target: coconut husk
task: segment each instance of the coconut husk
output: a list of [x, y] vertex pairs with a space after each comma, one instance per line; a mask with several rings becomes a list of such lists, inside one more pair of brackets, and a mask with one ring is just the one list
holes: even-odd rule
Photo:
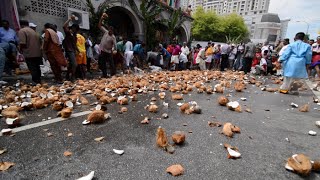
[[266, 88], [266, 91], [269, 92], [277, 92], [279, 90], [276, 88]]
[[128, 105], [128, 99], [124, 97], [124, 98], [121, 99], [117, 101], [118, 104], [123, 105]]
[[175, 164], [177, 165], [173, 165], [167, 168], [166, 171], [166, 172], [171, 174], [173, 176], [178, 176], [183, 174], [184, 172], [184, 168], [179, 164]]
[[156, 113], [158, 110], [158, 106], [153, 104], [152, 104], [148, 107], [148, 111], [154, 113]]
[[159, 95], [160, 100], [161, 99], [165, 99], [165, 92], [160, 92]]
[[183, 96], [180, 94], [173, 94], [172, 97], [173, 100], [183, 100]]
[[219, 93], [223, 94], [224, 92], [224, 90], [222, 86], [221, 85], [217, 85], [216, 87], [215, 85], [215, 92], [218, 93]]
[[84, 96], [80, 96], [80, 98], [79, 98], [82, 105], [88, 105], [89, 103], [89, 102]]
[[45, 100], [41, 99], [39, 99], [33, 102], [33, 104], [34, 108], [37, 109], [41, 109], [45, 107], [46, 107]]
[[238, 92], [242, 92], [245, 87], [245, 86], [242, 82], [238, 81], [234, 84], [234, 89]]
[[175, 144], [183, 144], [185, 141], [185, 137], [186, 139], [185, 133], [182, 131], [175, 131], [173, 135], [172, 134], [172, 139]]
[[124, 113], [122, 112], [127, 112], [128, 111], [127, 107], [121, 107], [121, 108], [120, 112]]
[[239, 127], [232, 125], [231, 130], [233, 131], [231, 132], [237, 133], [241, 133], [241, 129]]
[[190, 107], [189, 103], [185, 103], [180, 106], [180, 111], [184, 112], [190, 108]]
[[224, 96], [220, 96], [218, 99], [218, 101], [219, 105], [224, 106], [226, 106], [229, 101], [229, 99], [228, 98]]
[[233, 137], [233, 133], [232, 129], [233, 125], [230, 123], [225, 123], [223, 126], [222, 133], [228, 137], [232, 138]]
[[6, 109], [2, 111], [1, 114], [3, 117], [8, 118], [15, 118], [19, 117], [19, 113], [17, 111], [9, 110]]
[[301, 112], [309, 112], [309, 108], [310, 108], [308, 104], [306, 104], [302, 106], [299, 108], [300, 113]]
[[297, 154], [296, 156], [290, 157], [287, 161], [289, 167], [291, 167], [294, 171], [295, 172], [301, 175], [306, 176], [310, 174], [312, 167], [312, 163], [311, 165], [310, 159], [309, 157], [303, 154]]
[[165, 147], [168, 145], [168, 140], [164, 129], [160, 127], [157, 129], [156, 142], [156, 144], [160, 147], [164, 148]]
[[92, 123], [101, 123], [105, 121], [106, 120], [105, 116], [105, 112], [101, 110], [95, 110], [93, 111], [88, 115], [87, 120]]
[[19, 106], [10, 106], [4, 110], [11, 111], [18, 111], [16, 112], [23, 110], [23, 108]]
[[64, 104], [61, 102], [57, 101], [52, 104], [52, 109], [56, 111], [60, 111], [64, 108]]
[[72, 113], [72, 109], [70, 108], [65, 108], [61, 110], [58, 114], [58, 116], [61, 116], [63, 118], [69, 118], [70, 117]]
[[314, 163], [312, 165], [312, 170], [318, 172], [320, 172], [320, 161], [314, 161]]

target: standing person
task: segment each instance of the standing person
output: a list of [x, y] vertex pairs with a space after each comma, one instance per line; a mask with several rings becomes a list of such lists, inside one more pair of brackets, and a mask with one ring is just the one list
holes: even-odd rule
[[116, 56], [120, 58], [118, 59], [122, 62], [120, 62], [121, 64], [123, 73], [125, 72], [126, 66], [126, 61], [124, 55], [125, 47], [124, 49], [125, 42], [121, 36], [119, 36], [118, 39], [118, 41], [116, 45], [117, 47], [117, 52]]
[[198, 47], [199, 51], [197, 54], [196, 60], [196, 64], [198, 64], [200, 69], [200, 70], [204, 70], [206, 69], [206, 65], [205, 58], [206, 60], [205, 52], [205, 48], [203, 48], [199, 45]]
[[133, 43], [125, 38], [124, 42], [125, 41], [124, 47], [125, 49], [125, 52], [132, 51], [133, 51]]
[[76, 42], [77, 41], [75, 32], [79, 29], [79, 25], [75, 24], [74, 24], [70, 27], [68, 27], [70, 22], [73, 20], [73, 17], [71, 17], [64, 23], [63, 27], [65, 34], [65, 38], [63, 42], [63, 47], [65, 51], [65, 55], [68, 61], [68, 64], [66, 78], [68, 80], [74, 81], [75, 79], [75, 74], [77, 65], [75, 55], [77, 51]]
[[93, 57], [93, 52], [92, 47], [93, 45], [91, 40], [89, 36], [87, 34], [85, 38], [86, 38], [85, 46], [86, 50], [86, 57], [87, 61], [86, 66], [87, 72], [91, 73], [91, 64]]
[[183, 46], [181, 48], [181, 53], [182, 53], [187, 56], [190, 54], [190, 51], [188, 47], [186, 42], [183, 42]]
[[76, 77], [81, 79], [85, 79], [86, 77], [86, 68], [87, 64], [86, 43], [86, 39], [78, 32], [80, 31], [76, 31], [77, 34], [76, 35], [77, 40], [76, 45], [78, 50], [76, 54], [76, 60], [77, 64], [76, 73]]
[[255, 46], [250, 40], [250, 42], [246, 44], [245, 49], [244, 56], [243, 65], [243, 69], [245, 73], [246, 74], [251, 71], [251, 68], [254, 55], [255, 51]]
[[309, 77], [311, 77], [311, 70], [314, 69], [316, 70], [317, 76], [318, 76], [316, 80], [319, 81], [320, 79], [320, 66], [319, 68], [320, 64], [320, 36], [318, 36], [317, 39], [316, 44], [315, 42], [312, 46], [312, 64], [308, 71]]
[[58, 36], [54, 30], [53, 24], [47, 23], [44, 25], [44, 37], [43, 50], [47, 57], [51, 67], [53, 74], [54, 74], [56, 83], [62, 83], [61, 68], [62, 66], [66, 66], [67, 64], [66, 60], [59, 44], [59, 40]]
[[31, 73], [32, 79], [34, 83], [41, 83], [41, 73], [40, 66], [42, 63], [41, 42], [40, 38], [39, 37], [35, 31], [29, 27], [29, 22], [27, 21], [21, 20], [20, 23], [21, 28], [18, 33], [19, 41], [20, 52], [24, 55], [25, 60], [29, 70]]
[[239, 45], [237, 49], [238, 49], [237, 52], [236, 58], [234, 63], [233, 68], [234, 71], [238, 71], [242, 69], [243, 66], [242, 61], [243, 63], [244, 51], [244, 47], [241, 45]]
[[145, 64], [145, 52], [144, 47], [145, 49], [145, 43], [138, 41], [136, 45], [134, 46], [133, 51], [134, 56], [137, 62], [137, 64], [139, 68], [143, 68]]
[[309, 45], [313, 46], [313, 45], [315, 42], [315, 40], [313, 39], [311, 39], [308, 41]]
[[109, 26], [108, 30], [102, 25], [102, 21], [106, 19], [109, 16], [105, 13], [104, 12], [99, 21], [98, 27], [104, 34], [101, 41], [100, 46], [101, 52], [99, 56], [99, 67], [101, 70], [103, 74], [103, 77], [107, 77], [107, 69], [106, 62], [108, 61], [110, 64], [111, 72], [111, 76], [115, 75], [116, 74], [116, 70], [115, 63], [113, 59], [113, 47], [115, 51], [116, 50], [117, 50], [116, 44], [116, 39], [113, 33], [113, 27], [111, 26]]
[[171, 63], [173, 64], [174, 70], [177, 70], [179, 62], [179, 56], [181, 52], [181, 49], [179, 45], [175, 45], [174, 43], [173, 47], [174, 47], [171, 58]]
[[[282, 43], [283, 46], [279, 52], [279, 57], [282, 56], [282, 55], [287, 48], [290, 43], [290, 40], [287, 38], [283, 40]], [[283, 68], [282, 70], [281, 65], [279, 61], [279, 60], [275, 63], [276, 69], [277, 67], [277, 71], [276, 75], [278, 76], [282, 76], [283, 74]]]
[[221, 60], [220, 71], [225, 71], [225, 70], [228, 66], [229, 63], [228, 58], [230, 51], [230, 46], [228, 44], [224, 44], [221, 48]]
[[214, 62], [214, 68], [218, 69], [219, 67], [220, 62], [221, 58], [221, 45], [219, 44], [215, 46], [214, 51], [215, 49], [214, 54], [214, 59], [213, 64]]
[[228, 57], [229, 63], [229, 67], [232, 71], [234, 63], [236, 57], [237, 51], [237, 47], [236, 49], [235, 44], [231, 44], [230, 52]]
[[311, 64], [312, 54], [311, 46], [308, 44], [303, 42], [305, 35], [305, 34], [301, 32], [296, 34], [295, 38], [295, 42], [291, 43], [280, 57], [280, 62], [282, 62], [284, 73], [284, 81], [281, 87], [280, 88], [280, 93], [286, 94], [290, 91], [297, 91], [297, 89], [291, 89], [291, 86], [295, 79], [306, 78], [308, 77], [307, 70], [309, 65]]
[[10, 27], [9, 21], [6, 20], [2, 20], [2, 27], [0, 27], [0, 43], [11, 43], [17, 45], [18, 43], [18, 37], [15, 31], [12, 29]]
[[163, 68], [169, 70], [171, 57], [170, 53], [165, 49], [167, 48], [164, 48], [162, 44], [159, 44], [159, 51], [160, 53], [163, 57]]
[[7, 83], [7, 82], [2, 80], [2, 76], [5, 66], [6, 59], [11, 59], [15, 60], [16, 54], [17, 53], [16, 48], [15, 46], [9, 43], [0, 43], [0, 85], [8, 84]]
[[214, 53], [214, 49], [211, 43], [212, 42], [208, 42], [208, 45], [205, 53], [206, 55], [206, 61], [205, 59], [206, 63], [206, 69], [211, 69], [211, 65]]
[[62, 32], [58, 31], [58, 29], [56, 28], [58, 28], [56, 24], [53, 24], [53, 27], [56, 32], [59, 39], [59, 46], [62, 48], [63, 41], [65, 37], [64, 36]]

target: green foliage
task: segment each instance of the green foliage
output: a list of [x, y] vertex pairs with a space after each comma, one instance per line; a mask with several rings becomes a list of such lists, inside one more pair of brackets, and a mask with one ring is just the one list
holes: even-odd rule
[[160, 14], [163, 10], [161, 6], [154, 0], [142, 0], [142, 1], [139, 8], [143, 19], [144, 28], [145, 40], [147, 48], [150, 49], [156, 45], [157, 43], [155, 38], [156, 36], [157, 27], [157, 23], [161, 23], [162, 21], [158, 18]]
[[206, 12], [199, 6], [193, 16], [194, 20], [192, 26], [192, 32], [194, 39], [199, 40], [206, 41], [210, 40], [220, 42], [239, 43], [248, 36], [248, 30], [246, 26], [242, 17], [234, 13], [222, 16], [218, 16], [215, 12]]
[[92, 38], [94, 42], [99, 42], [101, 38], [98, 38], [101, 36], [101, 32], [99, 28], [98, 29], [98, 25], [101, 15], [108, 10], [109, 6], [106, 1], [102, 3], [98, 6], [97, 11], [94, 7], [91, 1], [92, 0], [86, 0], [86, 3], [89, 10], [89, 14], [90, 28], [90, 35]]
[[185, 18], [183, 14], [183, 12], [180, 7], [178, 10], [174, 10], [171, 15], [169, 19], [167, 20], [166, 20], [165, 24], [167, 25], [168, 29], [167, 28], [168, 35], [171, 41], [173, 39], [175, 34], [179, 31], [179, 29], [184, 21], [185, 21]]

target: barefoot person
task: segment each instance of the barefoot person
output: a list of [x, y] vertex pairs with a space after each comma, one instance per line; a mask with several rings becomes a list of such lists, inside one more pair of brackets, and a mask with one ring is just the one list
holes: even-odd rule
[[284, 81], [281, 87], [280, 88], [280, 93], [284, 93], [285, 94], [289, 93], [290, 89], [292, 91], [296, 90], [291, 89], [291, 86], [295, 79], [308, 78], [307, 69], [308, 67], [311, 63], [312, 54], [311, 47], [309, 44], [303, 42], [305, 35], [305, 34], [301, 32], [296, 34], [294, 43], [288, 45], [287, 49], [283, 52], [282, 56], [280, 56], [280, 62], [282, 63], [284, 74]]

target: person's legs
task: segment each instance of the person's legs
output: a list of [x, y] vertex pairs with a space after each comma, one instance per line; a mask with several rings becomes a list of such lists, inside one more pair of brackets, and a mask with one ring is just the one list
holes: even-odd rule
[[316, 65], [315, 68], [318, 78], [317, 76], [317, 80], [320, 80], [320, 66], [319, 68], [320, 65]]
[[110, 65], [110, 70], [111, 76], [114, 76], [116, 73], [116, 69], [114, 61], [112, 54], [113, 53], [106, 53], [106, 58]]
[[2, 81], [2, 75], [4, 70], [5, 64], [5, 62], [7, 58], [6, 57], [5, 51], [1, 48], [0, 49], [0, 81]]
[[91, 57], [87, 57], [87, 62], [86, 66], [87, 72], [91, 73]]
[[228, 59], [227, 60], [227, 55], [226, 54], [222, 54], [221, 59], [220, 71], [224, 71], [226, 66], [227, 61]]
[[233, 69], [234, 59], [229, 59], [229, 67], [228, 68], [232, 70]]
[[75, 75], [77, 66], [75, 53], [70, 51], [68, 51], [67, 53], [66, 51], [66, 56], [69, 62], [68, 69], [67, 77], [69, 77], [70, 79], [69, 74], [69, 73], [71, 74], [71, 80], [74, 80], [75, 79]]
[[[40, 57], [37, 57], [33, 58], [26, 58], [25, 60], [27, 64], [29, 70], [31, 74], [33, 82], [37, 83], [41, 83], [41, 71], [40, 66], [42, 62], [42, 58]], [[51, 65], [52, 70], [53, 72], [54, 68]]]
[[52, 71], [55, 77], [55, 79], [57, 82], [61, 82], [62, 81], [61, 72], [61, 68], [57, 61], [56, 60], [54, 54], [56, 52], [49, 52], [47, 55], [48, 60], [50, 64]]
[[102, 77], [107, 77], [107, 68], [106, 63], [107, 53], [103, 51], [102, 50], [99, 56], [98, 61], [99, 68], [102, 72]]
[[283, 83], [280, 87], [280, 93], [288, 94], [287, 93], [289, 92], [291, 85], [294, 80], [294, 78], [288, 77], [285, 76], [283, 82]]

